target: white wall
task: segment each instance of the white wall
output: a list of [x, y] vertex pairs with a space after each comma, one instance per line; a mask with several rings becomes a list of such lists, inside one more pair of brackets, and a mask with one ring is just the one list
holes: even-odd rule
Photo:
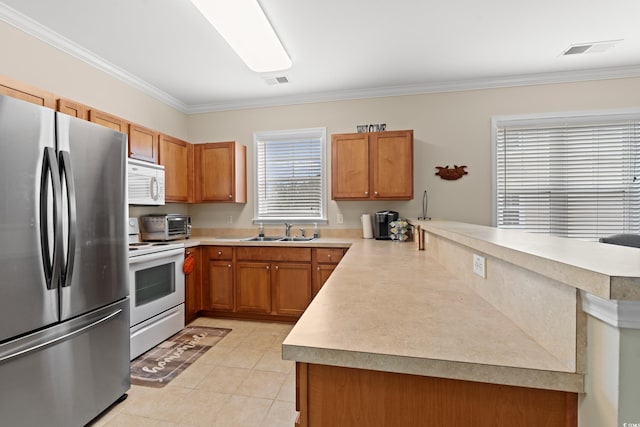
[[[361, 213], [390, 208], [399, 211], [401, 216], [416, 217], [420, 215], [422, 194], [425, 188], [429, 191], [429, 216], [487, 225], [491, 225], [492, 174], [491, 143], [491, 117], [499, 115], [632, 107], [640, 107], [640, 79], [635, 78], [469, 91], [311, 104], [193, 115], [189, 117], [189, 139], [193, 142], [235, 140], [247, 145], [249, 201], [246, 206], [231, 206], [205, 205], [192, 208], [192, 213], [199, 226], [218, 227], [227, 226], [227, 217], [232, 216], [233, 226], [248, 227], [253, 215], [253, 132], [258, 131], [316, 127], [326, 127], [328, 138], [332, 133], [355, 132], [357, 124], [386, 123], [388, 129], [414, 129], [415, 181], [414, 200], [409, 202], [329, 202], [329, 220], [332, 227], [358, 228]], [[468, 175], [457, 181], [445, 181], [435, 176], [435, 166], [468, 165]], [[343, 225], [336, 225], [336, 216], [342, 212], [345, 221]]]
[[0, 20], [0, 74], [13, 78], [17, 80], [121, 117], [131, 121], [179, 138], [187, 139], [187, 116], [180, 112], [76, 58], [18, 30]]

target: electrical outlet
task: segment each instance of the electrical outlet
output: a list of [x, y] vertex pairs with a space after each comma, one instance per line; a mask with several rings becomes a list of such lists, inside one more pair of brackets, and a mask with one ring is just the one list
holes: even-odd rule
[[337, 214], [337, 219], [336, 217], [337, 223], [338, 224], [343, 224], [344, 220], [343, 214]]
[[473, 273], [483, 278], [484, 279], [486, 279], [486, 262], [485, 257], [479, 255], [473, 254]]
[[229, 215], [228, 217], [227, 215], [227, 224], [232, 224], [233, 222], [233, 216]]

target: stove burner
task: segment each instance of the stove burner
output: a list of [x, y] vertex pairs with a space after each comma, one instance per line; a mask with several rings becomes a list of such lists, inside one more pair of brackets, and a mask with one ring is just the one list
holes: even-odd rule
[[147, 243], [129, 243], [129, 246], [132, 247], [146, 246], [149, 244]]
[[150, 245], [155, 246], [160, 246], [169, 245], [169, 243], [163, 242], [159, 242], [157, 243], [153, 243]]
[[129, 250], [138, 250], [141, 248], [135, 247], [129, 247]]

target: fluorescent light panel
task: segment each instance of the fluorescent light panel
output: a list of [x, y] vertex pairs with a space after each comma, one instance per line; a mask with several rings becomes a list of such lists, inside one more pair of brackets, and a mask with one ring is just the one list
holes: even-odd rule
[[215, 28], [252, 71], [259, 72], [269, 72], [287, 69], [293, 64], [265, 15], [257, 0], [190, 0]]

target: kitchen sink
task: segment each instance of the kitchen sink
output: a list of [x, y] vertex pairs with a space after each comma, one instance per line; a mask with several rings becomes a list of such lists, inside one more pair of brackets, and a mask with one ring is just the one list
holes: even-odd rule
[[314, 238], [313, 236], [309, 237], [295, 236], [287, 238], [286, 237], [281, 240], [282, 241], [300, 242], [309, 241], [313, 240]]
[[303, 242], [310, 241], [314, 239], [314, 237], [310, 237], [294, 236], [290, 237], [280, 236], [268, 236], [262, 237], [257, 236], [245, 239], [245, 241], [264, 242]]
[[266, 242], [281, 241], [285, 239], [285, 237], [283, 236], [266, 236], [262, 237], [258, 236], [255, 236], [244, 240], [249, 241], [262, 241]]

